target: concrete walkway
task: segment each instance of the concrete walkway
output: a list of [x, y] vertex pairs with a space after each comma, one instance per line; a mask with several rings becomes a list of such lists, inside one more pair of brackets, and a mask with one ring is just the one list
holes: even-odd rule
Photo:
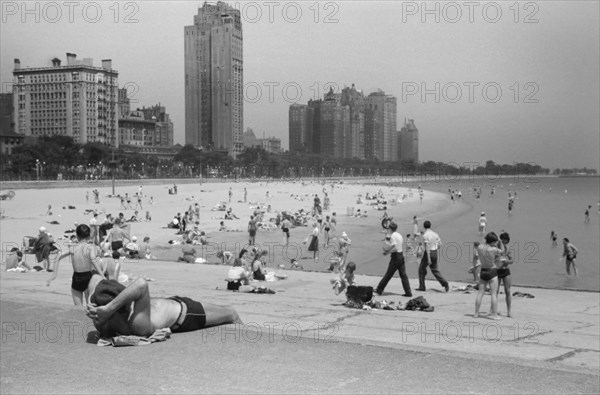
[[[290, 276], [285, 280], [266, 283], [276, 294], [246, 294], [224, 290], [227, 267], [221, 266], [150, 261], [125, 263], [125, 273], [151, 278], [150, 289], [153, 296], [185, 295], [193, 298], [236, 307], [245, 324], [208, 329], [198, 334], [181, 334], [162, 344], [142, 348], [150, 361], [169, 366], [190, 366], [196, 358], [188, 350], [182, 352], [185, 363], [170, 354], [178, 343], [184, 347], [201, 339], [204, 356], [216, 364], [209, 369], [228, 378], [227, 368], [235, 369], [236, 375], [256, 385], [240, 392], [539, 392], [599, 392], [600, 346], [599, 293], [524, 288], [515, 288], [511, 291], [533, 294], [535, 298], [513, 297], [513, 317], [497, 321], [473, 317], [475, 295], [456, 291], [445, 293], [437, 282], [427, 281], [428, 292], [413, 292], [414, 296], [422, 295], [436, 308], [434, 312], [351, 309], [343, 306], [344, 297], [334, 295], [329, 283], [332, 274], [283, 270], [277, 272]], [[83, 336], [93, 328], [89, 319], [71, 306], [70, 285], [71, 269], [65, 266], [50, 288], [45, 286], [48, 273], [2, 273], [0, 279], [2, 318], [2, 392], [53, 392], [39, 385], [24, 387], [17, 386], [27, 364], [40, 364], [35, 354], [68, 355], [70, 346], [90, 358], [124, 364], [138, 363], [135, 348], [105, 350], [86, 344]], [[333, 387], [327, 369], [343, 376], [335, 367], [354, 365], [363, 370], [362, 357], [385, 370], [389, 358], [401, 357], [425, 359], [425, 366], [438, 370], [440, 359], [451, 365], [461, 360], [461, 369], [444, 371], [445, 383], [453, 383], [454, 388], [411, 380], [412, 385], [398, 387], [382, 381], [369, 382], [370, 389], [362, 385]], [[265, 387], [258, 384], [250, 355], [261, 355], [267, 349], [272, 350], [259, 372], [274, 375], [267, 367], [293, 372], [297, 363], [308, 369], [314, 356], [316, 363], [325, 363], [324, 375], [315, 375], [314, 387], [290, 386], [298, 379], [290, 378], [288, 385]], [[505, 383], [506, 377], [499, 376], [484, 386], [469, 381], [468, 365], [485, 378], [502, 366], [519, 367], [514, 374], [551, 371], [569, 376], [557, 382], [531, 383], [495, 389], [494, 382]], [[74, 373], [64, 373], [72, 380], [63, 381], [54, 376], [45, 378], [65, 392], [99, 392], [82, 390], [75, 377], [90, 373], [85, 361], [73, 361], [68, 364]], [[229, 384], [221, 386], [187, 387], [180, 381], [164, 388], [138, 388], [138, 392], [229, 392], [237, 388]], [[409, 299], [402, 296], [400, 280], [396, 277], [390, 282], [384, 295], [375, 299], [406, 303]], [[377, 285], [379, 277], [357, 276], [359, 285]], [[243, 355], [230, 355], [232, 345], [243, 351]], [[505, 313], [504, 295], [500, 295], [499, 311]], [[119, 392], [126, 387], [105, 387], [106, 392]], [[49, 363], [46, 367], [60, 374], [65, 371]], [[488, 310], [490, 298], [486, 296], [481, 309]], [[349, 360], [344, 356], [356, 354], [357, 360]], [[428, 356], [435, 356], [436, 362], [426, 361]], [[451, 289], [465, 284], [451, 283]], [[67, 335], [73, 326], [72, 340]], [[411, 286], [416, 287], [417, 281], [412, 279]], [[64, 343], [72, 345], [55, 349]], [[315, 352], [305, 354], [307, 347]], [[151, 371], [161, 372], [156, 366]]]

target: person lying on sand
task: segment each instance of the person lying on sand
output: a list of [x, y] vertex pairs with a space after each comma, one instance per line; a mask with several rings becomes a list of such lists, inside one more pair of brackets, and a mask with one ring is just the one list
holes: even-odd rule
[[148, 284], [146, 280], [139, 278], [126, 287], [113, 280], [103, 280], [100, 276], [94, 275], [87, 290], [91, 293], [90, 302], [86, 309], [86, 315], [91, 318], [96, 329], [105, 337], [124, 335], [149, 336], [157, 329], [170, 328], [173, 333], [187, 332], [220, 325], [242, 323], [237, 311], [231, 307], [198, 302], [186, 297], [175, 296], [168, 298], [151, 298]]

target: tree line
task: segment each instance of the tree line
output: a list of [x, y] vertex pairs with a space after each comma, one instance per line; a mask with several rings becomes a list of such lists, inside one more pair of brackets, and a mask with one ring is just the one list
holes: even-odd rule
[[[27, 140], [21, 145], [14, 148], [11, 155], [2, 155], [1, 174], [3, 180], [15, 180], [58, 179], [69, 180], [93, 178], [116, 178], [172, 178], [176, 177], [231, 178], [261, 178], [338, 177], [417, 176], [450, 180], [468, 175], [494, 177], [519, 175], [537, 175], [550, 174], [550, 170], [533, 163], [496, 164], [492, 159], [484, 163], [467, 162], [463, 164], [428, 161], [420, 163], [385, 162], [376, 159], [338, 158], [315, 154], [287, 152], [281, 153], [271, 153], [259, 147], [247, 148], [234, 159], [224, 151], [202, 151], [191, 145], [184, 145], [171, 160], [160, 159], [156, 156], [127, 152], [123, 147], [115, 148], [99, 142], [78, 144], [70, 136], [42, 136], [37, 139]], [[552, 174], [568, 174], [557, 169]]]

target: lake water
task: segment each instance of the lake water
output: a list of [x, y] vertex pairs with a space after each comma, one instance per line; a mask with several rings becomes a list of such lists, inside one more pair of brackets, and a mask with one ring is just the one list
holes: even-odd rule
[[[515, 261], [511, 268], [513, 284], [537, 286], [548, 288], [570, 289], [600, 291], [600, 230], [598, 206], [600, 199], [600, 177], [521, 177], [517, 178], [459, 180], [423, 180], [412, 183], [415, 187], [420, 183], [424, 189], [447, 193], [449, 188], [462, 190], [463, 200], [468, 206], [464, 215], [437, 223], [432, 217], [433, 227], [440, 235], [444, 243], [443, 262], [438, 266], [448, 280], [468, 280], [473, 277], [465, 271], [470, 265], [472, 253], [472, 242], [480, 239], [478, 231], [478, 219], [482, 211], [486, 212], [488, 223], [487, 230], [499, 233], [503, 230], [511, 235], [510, 245]], [[579, 272], [579, 277], [567, 276], [564, 263], [560, 261], [563, 252], [562, 237], [567, 237], [580, 251], [576, 261]], [[508, 189], [517, 195], [512, 215], [508, 215]], [[482, 198], [477, 200], [474, 195], [469, 196], [468, 189], [475, 185], [483, 186]], [[552, 229], [558, 234], [558, 246], [553, 248], [550, 237]], [[591, 204], [589, 224], [584, 222], [584, 211]], [[495, 195], [491, 197], [491, 186], [495, 186]], [[411, 183], [402, 183], [405, 187]]]

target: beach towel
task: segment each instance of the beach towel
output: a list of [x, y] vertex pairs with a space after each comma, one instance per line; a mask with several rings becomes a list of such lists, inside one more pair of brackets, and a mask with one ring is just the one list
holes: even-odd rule
[[118, 336], [107, 338], [102, 338], [98, 339], [97, 346], [111, 346], [116, 347], [133, 346], [137, 346], [148, 345], [153, 343], [165, 341], [170, 338], [171, 334], [170, 328], [163, 328], [155, 331], [151, 336], [147, 337], [137, 336], [133, 335], [125, 336]]

